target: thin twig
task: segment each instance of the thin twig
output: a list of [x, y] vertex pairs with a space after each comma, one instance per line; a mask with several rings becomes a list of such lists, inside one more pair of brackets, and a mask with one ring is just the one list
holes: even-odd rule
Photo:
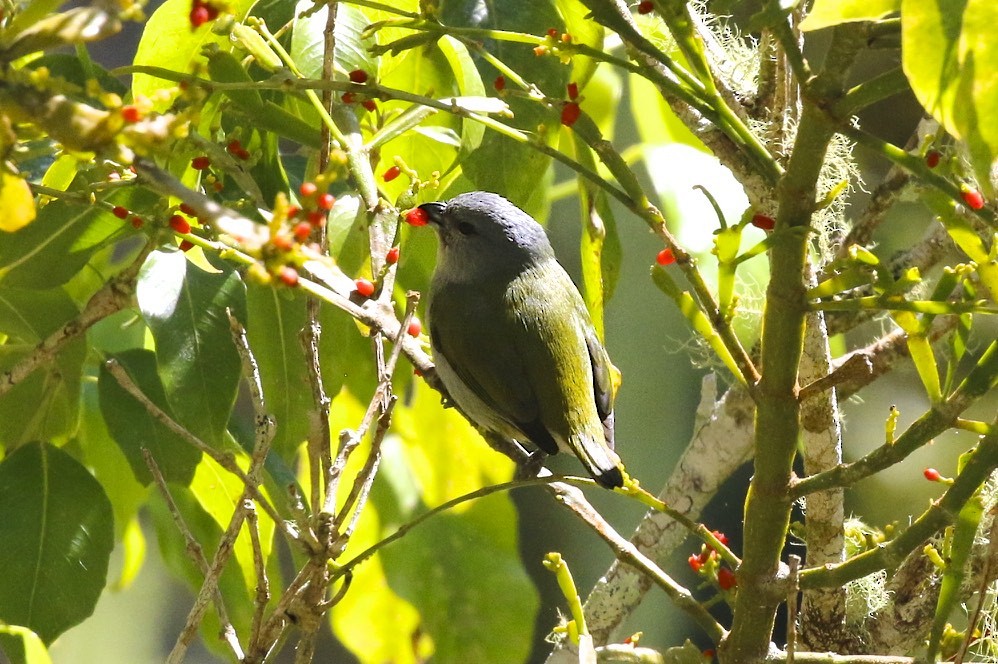
[[801, 561], [799, 556], [792, 554], [788, 557], [789, 576], [791, 588], [787, 600], [786, 654], [786, 664], [794, 664], [797, 633], [797, 616], [799, 585], [798, 577]]
[[236, 463], [231, 453], [222, 453], [206, 444], [176, 421], [146, 397], [117, 360], [111, 359], [104, 362], [107, 369], [123, 388], [133, 397], [143, 405], [151, 416], [197, 449], [211, 458], [226, 470], [240, 479], [252, 497], [274, 521], [278, 527], [291, 542], [299, 539], [298, 533], [288, 528], [283, 519], [269, 501], [260, 491], [258, 487]]
[[129, 266], [113, 278], [109, 279], [99, 291], [93, 295], [79, 315], [65, 324], [35, 346], [32, 352], [10, 369], [0, 373], [0, 396], [2, 396], [41, 366], [54, 360], [57, 354], [71, 341], [85, 332], [96, 323], [128, 306], [133, 300], [137, 274], [155, 245], [149, 241], [141, 250]]
[[[164, 478], [156, 461], [147, 448], [143, 447], [141, 451], [146, 464], [162, 496], [178, 530], [185, 540], [185, 548], [189, 557], [195, 564], [205, 578], [209, 575], [210, 569], [202, 548], [187, 526], [183, 517], [171, 494]], [[221, 626], [223, 640], [230, 648], [237, 661], [242, 659], [244, 655], [235, 630], [228, 616], [221, 593], [216, 585], [212, 594], [212, 601], [214, 602]]]

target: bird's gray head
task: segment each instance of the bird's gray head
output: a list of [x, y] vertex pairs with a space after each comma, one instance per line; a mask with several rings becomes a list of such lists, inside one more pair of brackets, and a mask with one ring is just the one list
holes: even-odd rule
[[542, 227], [530, 216], [501, 196], [488, 192], [477, 191], [462, 194], [444, 203], [428, 203], [418, 206], [426, 212], [430, 223], [438, 231], [440, 242], [438, 269], [452, 269], [458, 264], [464, 269], [477, 269], [486, 270], [504, 267], [515, 270], [555, 257], [550, 243]]

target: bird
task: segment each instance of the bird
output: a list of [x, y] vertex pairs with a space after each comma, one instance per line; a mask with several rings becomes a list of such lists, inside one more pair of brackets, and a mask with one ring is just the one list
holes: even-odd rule
[[427, 321], [436, 370], [453, 403], [476, 425], [509, 441], [525, 444], [544, 454], [573, 453], [598, 484], [609, 489], [624, 486], [624, 466], [614, 450], [614, 369], [576, 286], [558, 261], [543, 227], [532, 217], [499, 194], [475, 190], [444, 201], [420, 204], [421, 216], [439, 235], [437, 262], [429, 287]]

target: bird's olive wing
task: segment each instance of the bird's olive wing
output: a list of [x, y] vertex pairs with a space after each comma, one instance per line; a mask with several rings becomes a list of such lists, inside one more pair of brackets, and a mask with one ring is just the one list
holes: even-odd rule
[[595, 328], [589, 326], [586, 333], [586, 342], [593, 371], [594, 393], [598, 415], [603, 425], [606, 441], [612, 450], [614, 447], [614, 416], [613, 409], [614, 395], [612, 377], [612, 365], [604, 347], [597, 334]]
[[552, 259], [518, 278], [509, 290], [516, 311], [520, 312], [521, 324], [524, 329], [518, 341], [519, 355], [523, 358], [529, 383], [538, 397], [541, 419], [556, 438], [565, 439], [586, 430], [593, 436], [599, 436], [599, 429], [592, 429], [611, 408], [608, 361], [595, 333], [581, 297], [568, 274]]
[[549, 453], [557, 452], [557, 445], [540, 423], [537, 399], [528, 380], [523, 357], [517, 352], [516, 335], [523, 331], [514, 329], [514, 319], [503, 312], [501, 292], [489, 293], [467, 284], [442, 284], [436, 288], [429, 309], [430, 333], [435, 352], [442, 354], [451, 368], [470, 391], [504, 420], [524, 433], [532, 443]]

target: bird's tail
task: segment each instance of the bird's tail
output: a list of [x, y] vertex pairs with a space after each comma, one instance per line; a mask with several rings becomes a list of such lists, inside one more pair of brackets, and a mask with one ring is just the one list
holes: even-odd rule
[[572, 450], [598, 484], [606, 488], [611, 489], [623, 486], [624, 481], [622, 464], [619, 458], [613, 450], [609, 448], [603, 440], [598, 440], [591, 436], [583, 435], [571, 436], [569, 442]]

